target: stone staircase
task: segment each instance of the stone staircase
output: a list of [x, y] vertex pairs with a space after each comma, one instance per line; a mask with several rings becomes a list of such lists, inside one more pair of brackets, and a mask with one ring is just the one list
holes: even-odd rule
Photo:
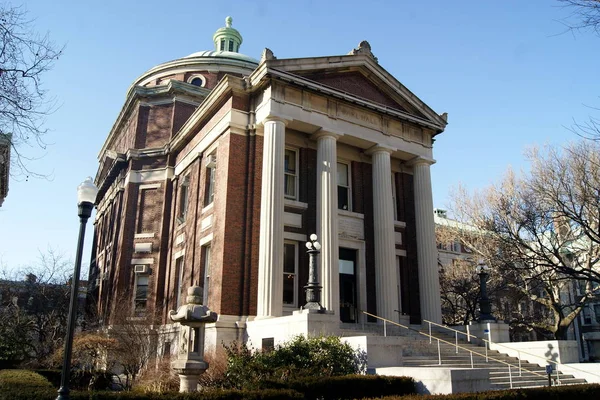
[[[548, 377], [544, 367], [522, 361], [519, 369], [519, 360], [496, 351], [488, 350], [486, 359], [486, 347], [476, 345], [459, 338], [458, 344], [461, 348], [457, 351], [454, 345], [456, 339], [452, 332], [432, 331], [432, 336], [440, 339], [439, 345], [441, 357], [438, 353], [438, 344], [436, 338], [431, 340], [419, 332], [429, 334], [428, 330], [423, 332], [421, 325], [412, 326], [410, 330], [387, 324], [386, 331], [387, 337], [383, 337], [383, 326], [379, 324], [340, 324], [340, 337], [353, 337], [366, 336], [366, 341], [377, 342], [380, 347], [384, 342], [388, 352], [399, 352], [397, 359], [401, 365], [374, 365], [378, 360], [372, 360], [371, 354], [382, 354], [383, 350], [373, 351], [367, 349], [369, 356], [369, 368], [378, 367], [407, 367], [430, 368], [475, 369], [489, 371], [490, 388], [497, 390], [503, 389], [548, 386]], [[570, 375], [555, 371], [551, 376], [553, 385], [577, 384], [586, 383], [584, 379], [577, 379]]]

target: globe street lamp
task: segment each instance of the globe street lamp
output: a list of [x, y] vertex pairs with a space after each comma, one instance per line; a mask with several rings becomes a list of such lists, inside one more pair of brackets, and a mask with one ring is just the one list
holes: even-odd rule
[[321, 245], [317, 240], [317, 234], [311, 234], [309, 242], [306, 242], [307, 252], [309, 255], [309, 277], [307, 285], [304, 287], [306, 290], [306, 299], [307, 303], [301, 308], [303, 309], [316, 310], [321, 313], [325, 313], [325, 308], [320, 303], [321, 290], [322, 286], [319, 285], [318, 278], [318, 272], [316, 266], [316, 256], [320, 253]]
[[481, 259], [476, 267], [476, 271], [480, 278], [480, 285], [481, 293], [480, 300], [479, 304], [480, 304], [479, 322], [490, 321], [496, 321], [496, 320], [491, 313], [491, 304], [489, 299], [487, 295], [487, 280], [489, 276], [488, 272], [489, 268]]
[[65, 338], [62, 370], [61, 377], [61, 385], [58, 391], [58, 396], [56, 400], [68, 400], [70, 391], [69, 386], [71, 358], [74, 331], [76, 323], [78, 300], [79, 280], [86, 223], [92, 213], [98, 190], [89, 176], [84, 182], [79, 185], [77, 189], [78, 207], [78, 215], [80, 219], [80, 227], [78, 240], [74, 273], [71, 282], [71, 292], [70, 303], [67, 326], [67, 333]]

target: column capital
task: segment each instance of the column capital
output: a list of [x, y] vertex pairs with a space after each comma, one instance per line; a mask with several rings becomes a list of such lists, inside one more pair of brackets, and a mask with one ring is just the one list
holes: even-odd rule
[[390, 154], [397, 150], [396, 149], [386, 145], [382, 144], [377, 144], [365, 150], [365, 154], [370, 155], [372, 155], [376, 153], [383, 152]]
[[260, 125], [264, 126], [265, 123], [273, 121], [278, 122], [282, 122], [287, 127], [288, 123], [289, 125], [289, 120], [283, 117], [271, 114], [259, 121], [257, 121], [256, 125]]
[[406, 161], [406, 165], [410, 166], [427, 165], [429, 166], [437, 162], [433, 159], [427, 158], [420, 156], [418, 156]]
[[334, 138], [337, 142], [337, 139], [344, 135], [343, 134], [325, 130], [321, 129], [311, 135], [311, 139], [316, 140], [317, 140], [324, 137], [330, 137]]

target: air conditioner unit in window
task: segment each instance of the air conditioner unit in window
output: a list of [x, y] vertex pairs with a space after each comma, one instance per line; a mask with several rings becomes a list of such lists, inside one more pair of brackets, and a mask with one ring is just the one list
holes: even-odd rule
[[210, 168], [215, 168], [216, 166], [216, 155], [214, 154], [212, 154], [207, 157], [207, 167]]
[[148, 273], [148, 266], [146, 265], [135, 265], [134, 270], [135, 273], [138, 274], [144, 274]]

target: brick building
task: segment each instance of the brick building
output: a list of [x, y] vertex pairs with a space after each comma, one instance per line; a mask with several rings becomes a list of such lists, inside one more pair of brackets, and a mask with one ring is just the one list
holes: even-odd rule
[[135, 316], [159, 312], [165, 333], [174, 331], [167, 314], [184, 301], [186, 288], [193, 284], [203, 287], [204, 303], [219, 314], [218, 322], [208, 327], [207, 342], [258, 335], [264, 339], [269, 333], [255, 327], [262, 321], [284, 321], [304, 304], [304, 290], [308, 277], [308, 259], [304, 245], [311, 233], [317, 233], [322, 246], [318, 271], [323, 290], [321, 303], [336, 322], [355, 323], [366, 321], [362, 310], [397, 321], [403, 313], [415, 324], [424, 319], [441, 322], [430, 172], [433, 138], [444, 130], [447, 116], [437, 114], [379, 65], [366, 41], [347, 55], [279, 60], [266, 48], [259, 61], [239, 53], [242, 37], [229, 20], [214, 35], [215, 50], [198, 52], [154, 67], [132, 83], [124, 105], [99, 154], [99, 167], [95, 181], [99, 188], [93, 253], [90, 270], [91, 292], [97, 299], [99, 315], [110, 324], [110, 313], [119, 304], [132, 304]]

